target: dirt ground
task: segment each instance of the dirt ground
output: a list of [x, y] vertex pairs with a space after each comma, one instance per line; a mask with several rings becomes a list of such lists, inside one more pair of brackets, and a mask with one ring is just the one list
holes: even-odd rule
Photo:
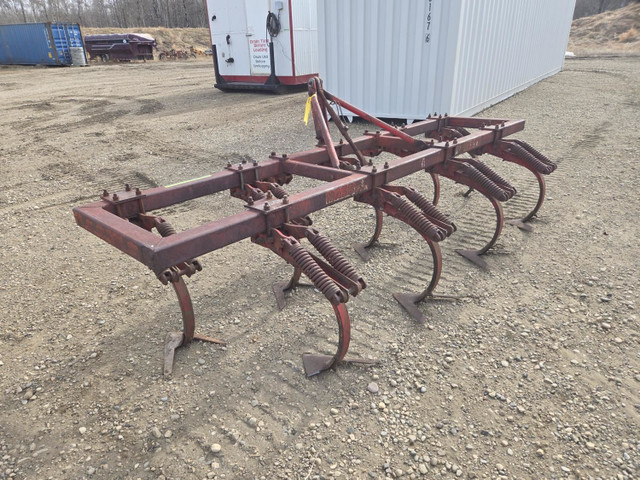
[[[640, 138], [640, 58], [599, 58], [568, 60], [564, 71], [483, 112], [488, 117], [527, 119], [526, 129], [519, 136], [558, 162], [560, 168], [548, 178], [547, 198], [531, 234], [506, 225], [497, 247], [486, 256], [492, 270], [481, 270], [453, 252], [457, 248], [481, 245], [491, 233], [492, 209], [478, 196], [463, 197], [464, 188], [444, 179], [441, 207], [458, 224], [458, 231], [442, 243], [445, 270], [437, 292], [461, 296], [459, 301], [422, 304], [428, 323], [418, 326], [391, 297], [396, 291], [419, 291], [431, 277], [429, 249], [403, 224], [389, 218], [369, 263], [361, 261], [349, 245], [373, 232], [373, 211], [349, 200], [313, 216], [316, 224], [347, 255], [368, 281], [368, 288], [347, 303], [353, 323], [351, 355], [380, 361], [375, 367], [347, 365], [309, 380], [302, 374], [301, 352], [335, 352], [335, 319], [324, 297], [311, 289], [297, 288], [281, 313], [276, 307], [270, 284], [286, 279], [292, 270], [280, 258], [246, 240], [200, 258], [205, 269], [188, 280], [201, 333], [226, 339], [227, 347], [198, 343], [178, 351], [172, 379], [162, 377], [162, 352], [165, 333], [181, 329], [180, 313], [173, 292], [143, 266], [74, 224], [72, 207], [97, 200], [103, 188], [119, 191], [127, 183], [144, 188], [195, 178], [223, 169], [228, 160], [265, 159], [270, 151], [295, 152], [314, 145], [313, 129], [302, 122], [306, 94], [269, 95], [215, 91], [209, 61], [94, 66], [68, 69], [7, 68], [0, 70], [0, 263], [4, 272], [0, 288], [0, 479], [127, 479], [528, 478], [640, 478], [640, 341], [638, 321]], [[179, 230], [242, 210], [242, 202], [221, 193], [161, 211]], [[508, 217], [522, 214], [534, 203], [535, 186], [523, 170], [487, 160], [518, 188], [519, 195], [504, 205]], [[430, 194], [429, 177], [418, 174], [404, 182]], [[311, 185], [296, 179], [291, 192]], [[358, 122], [351, 129], [357, 134], [367, 127]]]

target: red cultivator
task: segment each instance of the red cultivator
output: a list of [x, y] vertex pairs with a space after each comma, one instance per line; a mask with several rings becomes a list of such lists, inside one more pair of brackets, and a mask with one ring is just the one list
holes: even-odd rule
[[[127, 186], [125, 191], [110, 194], [104, 191], [100, 202], [75, 208], [74, 213], [78, 224], [152, 269], [164, 284], [171, 283], [177, 293], [183, 317], [183, 332], [169, 333], [165, 347], [165, 374], [171, 374], [175, 349], [195, 339], [218, 343], [224, 342], [196, 334], [192, 304], [183, 278], [203, 269], [196, 257], [249, 237], [255, 243], [271, 250], [295, 268], [290, 282], [274, 286], [279, 309], [284, 307], [284, 292], [295, 287], [303, 272], [334, 307], [339, 329], [338, 349], [334, 355], [302, 355], [307, 376], [315, 375], [345, 360], [350, 340], [350, 321], [345, 305], [350, 295], [355, 296], [366, 287], [365, 281], [342, 253], [333, 246], [329, 239], [313, 228], [309, 214], [349, 198], [372, 205], [376, 212], [376, 229], [369, 243], [355, 245], [357, 251], [366, 261], [368, 248], [373, 246], [381, 233], [384, 212], [414, 228], [429, 245], [433, 259], [433, 276], [421, 294], [394, 294], [397, 300], [417, 321], [425, 321], [416, 304], [432, 297], [440, 276], [442, 259], [439, 243], [456, 231], [455, 225], [436, 208], [440, 191], [439, 176], [445, 177], [479, 192], [490, 201], [496, 211], [496, 227], [492, 239], [480, 250], [459, 250], [461, 255], [480, 266], [488, 268], [481, 256], [495, 244], [505, 222], [501, 204], [514, 196], [516, 190], [478, 158], [486, 153], [525, 167], [535, 175], [540, 189], [538, 201], [529, 215], [511, 222], [523, 229], [530, 229], [527, 223], [539, 210], [545, 195], [544, 176], [554, 171], [556, 165], [525, 142], [506, 138], [524, 128], [524, 121], [439, 116], [398, 129], [387, 124], [323, 90], [318, 78], [309, 81], [309, 102], [319, 142], [318, 148], [290, 155], [273, 153], [263, 162], [228, 164], [226, 170], [174, 186], [153, 188], [143, 191]], [[178, 233], [162, 218], [148, 213], [168, 206], [226, 190], [247, 203], [243, 212]], [[382, 130], [352, 139], [332, 105], [338, 105], [378, 126]], [[432, 202], [413, 189], [391, 183], [419, 171], [428, 172], [433, 180], [435, 193]], [[289, 196], [284, 187], [296, 176], [312, 178], [327, 183]], [[372, 159], [383, 152], [394, 154], [398, 158], [375, 166]], [[334, 143], [329, 132], [329, 117], [344, 137]], [[315, 253], [301, 245], [304, 238], [314, 247]]]

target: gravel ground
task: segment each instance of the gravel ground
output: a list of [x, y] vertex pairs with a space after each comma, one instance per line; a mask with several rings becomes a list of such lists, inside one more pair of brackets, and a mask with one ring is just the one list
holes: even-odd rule
[[[280, 96], [216, 92], [209, 62], [93, 66], [74, 69], [0, 69], [0, 159], [0, 260], [5, 276], [0, 285], [1, 318], [0, 325], [0, 478], [58, 479], [449, 478], [638, 478], [640, 474], [640, 339], [637, 325], [640, 198], [635, 187], [640, 183], [640, 58], [599, 58], [568, 61], [565, 71], [484, 112], [483, 116], [527, 119], [527, 129], [519, 136], [558, 162], [560, 168], [548, 178], [547, 200], [530, 234], [506, 225], [498, 246], [487, 256], [491, 271], [480, 270], [454, 253], [455, 248], [481, 244], [491, 232], [492, 213], [479, 196], [463, 197], [465, 189], [444, 179], [441, 209], [450, 214], [460, 229], [443, 243], [444, 273], [438, 292], [459, 295], [459, 301], [422, 304], [427, 324], [418, 326], [391, 297], [394, 291], [418, 291], [429, 280], [429, 249], [404, 225], [389, 218], [371, 260], [364, 264], [348, 245], [372, 234], [373, 212], [348, 201], [314, 215], [315, 224], [350, 258], [370, 286], [348, 304], [353, 324], [351, 354], [380, 361], [373, 367], [348, 365], [309, 380], [300, 369], [302, 351], [332, 352], [335, 347], [334, 321], [327, 301], [312, 289], [298, 288], [279, 312], [270, 285], [291, 274], [282, 260], [246, 240], [202, 257], [204, 271], [189, 279], [200, 332], [228, 340], [228, 347], [197, 343], [178, 351], [172, 379], [162, 378], [161, 355], [165, 333], [180, 327], [180, 313], [171, 289], [160, 284], [146, 268], [75, 225], [71, 208], [97, 199], [102, 189], [119, 190], [126, 183], [143, 188], [194, 178], [222, 169], [228, 160], [263, 159], [272, 151], [292, 153], [314, 145], [313, 129], [302, 124], [305, 93]], [[242, 202], [221, 194], [165, 209], [162, 214], [181, 230], [243, 209]], [[507, 216], [525, 212], [537, 192], [524, 170], [488, 160], [519, 189], [519, 195], [505, 205]], [[405, 182], [429, 193], [428, 176], [416, 175]], [[310, 182], [294, 181], [291, 191], [310, 187]]]

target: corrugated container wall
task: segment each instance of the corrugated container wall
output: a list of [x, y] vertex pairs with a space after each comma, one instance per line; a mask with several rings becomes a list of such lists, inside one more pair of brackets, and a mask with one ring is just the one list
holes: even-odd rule
[[524, 89], [532, 84], [561, 70], [576, 0], [318, 0], [319, 70], [327, 90], [376, 116], [412, 120], [422, 119], [434, 112], [456, 115], [471, 115]]
[[79, 25], [75, 24], [47, 23], [33, 23], [29, 24], [0, 25], [0, 64], [27, 65], [86, 65], [86, 59], [82, 37]]

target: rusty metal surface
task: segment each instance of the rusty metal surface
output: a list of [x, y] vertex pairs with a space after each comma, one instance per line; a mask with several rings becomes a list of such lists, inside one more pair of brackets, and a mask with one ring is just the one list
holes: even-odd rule
[[[176, 290], [183, 315], [183, 333], [168, 335], [165, 350], [165, 374], [171, 373], [175, 349], [195, 339], [222, 343], [217, 340], [195, 334], [195, 320], [184, 277], [189, 277], [202, 269], [197, 257], [246, 238], [272, 251], [295, 268], [289, 283], [274, 286], [278, 308], [285, 307], [284, 292], [296, 287], [303, 272], [332, 305], [338, 324], [338, 350], [333, 356], [304, 354], [303, 361], [307, 375], [315, 375], [344, 361], [350, 341], [350, 322], [345, 303], [367, 286], [366, 282], [327, 238], [313, 228], [309, 215], [330, 205], [350, 199], [370, 204], [376, 209], [376, 228], [367, 244], [354, 244], [356, 250], [365, 261], [369, 257], [366, 249], [374, 247], [382, 231], [384, 212], [412, 227], [429, 245], [433, 262], [433, 277], [421, 294], [394, 294], [397, 300], [417, 321], [425, 321], [417, 305], [421, 301], [440, 298], [434, 294], [442, 269], [442, 256], [439, 244], [457, 229], [437, 207], [440, 191], [440, 175], [467, 186], [488, 198], [496, 213], [496, 227], [490, 241], [482, 249], [457, 251], [480, 267], [489, 268], [488, 263], [480, 257], [496, 243], [505, 222], [501, 204], [514, 196], [516, 189], [479, 159], [487, 153], [528, 169], [537, 177], [540, 191], [537, 204], [530, 213], [513, 223], [524, 229], [539, 210], [544, 199], [545, 187], [543, 176], [553, 172], [555, 164], [527, 143], [505, 138], [524, 129], [524, 121], [438, 116], [398, 129], [364, 112], [323, 90], [321, 81], [316, 78], [309, 81], [310, 106], [319, 147], [289, 155], [272, 153], [266, 160], [228, 164], [225, 170], [206, 177], [170, 186], [141, 190], [127, 186], [123, 192], [103, 192], [100, 202], [74, 208], [76, 223], [152, 269], [164, 284], [171, 283]], [[165, 220], [149, 212], [224, 190], [245, 203], [245, 211], [177, 233]], [[332, 106], [332, 102], [366, 119], [381, 129], [352, 139]], [[433, 202], [413, 189], [391, 183], [421, 171], [430, 175], [435, 185]], [[320, 185], [289, 196], [285, 185], [297, 176], [323, 181]], [[380, 166], [373, 159], [384, 151], [396, 157]], [[332, 139], [328, 123], [331, 118], [342, 136], [337, 142]], [[303, 246], [302, 241], [308, 241], [315, 253]]]

